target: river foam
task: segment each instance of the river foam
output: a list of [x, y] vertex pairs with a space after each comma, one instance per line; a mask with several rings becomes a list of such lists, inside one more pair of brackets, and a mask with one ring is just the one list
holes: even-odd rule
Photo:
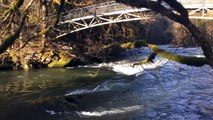
[[161, 60], [155, 60], [154, 63], [148, 63], [146, 64], [133, 66], [134, 63], [129, 63], [117, 64], [113, 66], [112, 65], [112, 70], [118, 73], [128, 75], [138, 75], [143, 74], [144, 71], [157, 68], [162, 66], [168, 61], [164, 59], [159, 59]]
[[109, 80], [111, 81], [106, 81], [102, 83], [101, 84], [94, 87], [93, 88], [79, 89], [71, 91], [70, 91], [66, 94], [64, 95], [67, 96], [76, 95], [80, 95], [92, 93], [103, 92], [121, 91], [122, 91], [127, 88], [128, 88], [128, 87], [130, 84], [124, 80]]
[[159, 58], [156, 59], [152, 62], [146, 64], [140, 65], [136, 65], [134, 66], [135, 63], [138, 63], [136, 62], [131, 62], [127, 60], [125, 60], [116, 62], [104, 63], [99, 64], [95, 65], [84, 66], [82, 67], [93, 68], [99, 68], [104, 67], [110, 69], [115, 72], [119, 74], [126, 75], [137, 75], [135, 76], [143, 74], [144, 71], [153, 69], [161, 67], [168, 62], [168, 60], [157, 57]]
[[103, 116], [108, 115], [120, 114], [128, 112], [135, 111], [142, 109], [143, 109], [143, 106], [141, 105], [136, 105], [132, 106], [118, 108], [115, 108], [107, 110], [101, 111], [83, 111], [77, 112], [79, 116], [86, 117], [99, 117]]

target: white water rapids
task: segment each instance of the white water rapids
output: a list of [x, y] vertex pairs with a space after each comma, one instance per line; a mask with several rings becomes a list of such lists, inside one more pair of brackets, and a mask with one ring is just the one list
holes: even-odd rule
[[[150, 63], [140, 66], [141, 65], [132, 67], [135, 62], [146, 59], [151, 52], [148, 48], [142, 48], [140, 49], [129, 50], [123, 55], [127, 57], [120, 61], [80, 67], [76, 68], [58, 69], [47, 69], [27, 71], [0, 71], [0, 120], [22, 120], [26, 119], [33, 120], [40, 120], [44, 119], [57, 120], [209, 120], [213, 119], [213, 71], [211, 67], [207, 65], [200, 67], [194, 67], [181, 64], [158, 57], [154, 60], [154, 63]], [[201, 48], [180, 48], [178, 49], [167, 46], [159, 46], [167, 51], [182, 55], [203, 56]]]
[[[89, 67], [106, 67], [120, 74], [129, 76], [130, 77], [115, 78], [86, 89], [79, 89], [68, 92], [65, 96], [70, 96], [81, 95], [86, 98], [78, 101], [77, 105], [81, 105], [80, 109], [75, 112], [83, 119], [88, 119], [86, 118], [112, 120], [117, 119], [133, 119], [137, 120], [146, 119], [163, 119], [192, 120], [190, 119], [196, 120], [200, 119], [207, 120], [213, 119], [213, 98], [213, 72], [210, 66], [194, 67], [181, 64], [157, 57], [153, 63], [145, 64], [146, 65], [131, 67], [135, 62], [131, 60], [127, 60], [111, 63], [100, 64], [96, 66], [86, 66]], [[191, 55], [199, 57], [203, 56], [202, 51], [198, 48], [179, 48], [176, 54], [187, 55]], [[145, 59], [150, 52], [148, 49], [138, 49], [133, 52], [136, 53], [134, 59], [135, 60]], [[171, 52], [175, 52], [175, 48], [164, 48]], [[129, 54], [133, 53], [131, 50]]]

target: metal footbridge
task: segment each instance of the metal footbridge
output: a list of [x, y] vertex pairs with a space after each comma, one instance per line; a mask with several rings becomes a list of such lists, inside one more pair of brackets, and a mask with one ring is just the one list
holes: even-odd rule
[[[75, 32], [79, 31], [98, 26], [100, 26], [108, 24], [122, 22], [133, 21], [152, 18], [152, 17], [157, 14], [155, 13], [150, 10], [146, 8], [136, 8], [125, 5], [120, 3], [116, 3], [115, 1], [110, 1], [112, 2], [107, 2], [84, 7], [76, 9], [66, 12], [61, 15], [60, 21], [58, 25], [59, 26], [54, 29], [57, 33], [56, 39], [57, 38], [59, 38]], [[177, 0], [188, 10], [189, 14], [190, 19], [209, 19], [213, 20], [213, 0]]]

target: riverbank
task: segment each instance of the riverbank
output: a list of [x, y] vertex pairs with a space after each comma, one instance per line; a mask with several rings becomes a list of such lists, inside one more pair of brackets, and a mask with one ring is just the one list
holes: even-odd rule
[[[198, 46], [194, 41], [190, 33], [183, 27], [176, 23], [170, 21], [162, 17], [158, 17], [152, 20], [142, 21], [137, 21], [126, 24], [126, 23], [113, 24], [97, 27], [71, 34], [59, 40], [52, 40], [49, 38], [39, 38], [35, 40], [29, 42], [25, 44], [22, 40], [17, 42], [9, 49], [5, 53], [0, 55], [0, 70], [15, 69], [25, 69], [25, 70], [41, 68], [55, 68], [72, 67], [80, 65], [85, 65], [89, 64], [114, 61], [120, 59], [122, 56], [122, 51], [125, 51], [118, 45], [137, 40], [146, 39], [147, 43], [162, 44], [172, 44], [175, 46], [180, 46], [187, 47]], [[213, 37], [211, 33], [212, 29], [212, 22], [203, 20], [195, 20], [194, 23], [201, 27], [202, 34], [206, 34], [211, 44], [213, 42], [211, 41]]]

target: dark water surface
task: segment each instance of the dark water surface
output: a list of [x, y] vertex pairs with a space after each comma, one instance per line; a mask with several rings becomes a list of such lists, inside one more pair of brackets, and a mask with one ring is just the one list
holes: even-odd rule
[[[113, 72], [108, 70], [104, 70], [94, 69], [82, 68], [84, 69], [76, 68], [72, 68], [68, 69], [47, 69], [37, 70], [25, 71], [19, 70], [0, 72], [0, 120], [5, 120], [12, 119], [16, 120], [21, 119], [19, 120], [28, 119], [43, 119], [51, 117], [44, 109], [48, 109], [47, 105], [54, 101], [59, 102], [55, 105], [62, 103], [64, 99], [63, 96], [67, 91], [81, 87], [97, 84], [103, 80], [110, 78], [116, 74]], [[97, 76], [94, 74], [99, 73]]]
[[[132, 65], [131, 59], [119, 62], [102, 65], [101, 69], [88, 67], [63, 69], [49, 69], [25, 71], [0, 71], [0, 120], [162, 120], [166, 119], [173, 120], [209, 120], [213, 119], [213, 71], [209, 66], [197, 67], [193, 67], [179, 64], [174, 62], [168, 61], [160, 63], [159, 61], [165, 61], [165, 60], [158, 58], [157, 65], [151, 64], [143, 66], [146, 70], [142, 70], [140, 66], [133, 68], [129, 66]], [[201, 50], [197, 48], [180, 48], [177, 54], [188, 55], [188, 54], [197, 56], [202, 54]], [[146, 54], [151, 52], [147, 49], [141, 49], [134, 51], [134, 60], [143, 58], [148, 55], [141, 56], [141, 54]], [[112, 70], [122, 73], [125, 73], [129, 75], [124, 75], [113, 72]], [[174, 51], [174, 48], [169, 48], [168, 51]], [[136, 73], [130, 76], [128, 73]], [[132, 55], [131, 50], [129, 54]]]

